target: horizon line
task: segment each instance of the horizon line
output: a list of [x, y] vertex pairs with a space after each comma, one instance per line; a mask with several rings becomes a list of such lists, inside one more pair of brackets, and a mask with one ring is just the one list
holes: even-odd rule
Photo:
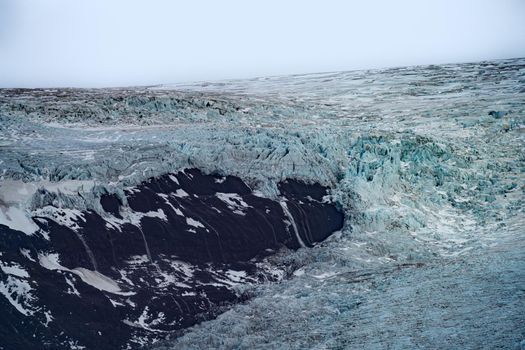
[[366, 68], [362, 68], [338, 70], [332, 70], [312, 72], [305, 72], [284, 74], [262, 75], [239, 78], [226, 78], [206, 80], [190, 80], [178, 82], [149, 84], [140, 85], [88, 86], [74, 87], [76, 86], [51, 86], [29, 87], [4, 87], [0, 86], [0, 90], [48, 90], [52, 89], [61, 90], [114, 90], [135, 88], [144, 89], [158, 88], [170, 86], [181, 85], [195, 85], [201, 83], [214, 83], [240, 81], [246, 81], [267, 78], [294, 77], [322, 74], [327, 74], [364, 71], [377, 71], [389, 69], [403, 68], [437, 66], [470, 64], [499, 61], [505, 61], [525, 59], [525, 55], [523, 56], [504, 58], [494, 58], [478, 60], [470, 60], [451, 62], [414, 64], [406, 65], [396, 65]]

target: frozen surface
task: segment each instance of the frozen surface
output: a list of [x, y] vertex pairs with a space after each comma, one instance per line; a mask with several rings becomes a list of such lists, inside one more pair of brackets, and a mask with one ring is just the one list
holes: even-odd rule
[[245, 305], [238, 305], [215, 320], [198, 325], [184, 336], [160, 349], [348, 349], [428, 349], [441, 348], [482, 349], [511, 348], [520, 349], [519, 344], [523, 339], [523, 311], [525, 307], [525, 274], [523, 266], [525, 247], [522, 240], [509, 240], [458, 258], [448, 258], [423, 264], [389, 265], [356, 269], [331, 266], [330, 272], [317, 275], [320, 269], [328, 269], [327, 263], [310, 265], [305, 274], [276, 286], [265, 288], [257, 298]]
[[[0, 223], [31, 234], [30, 217], [38, 212], [46, 218], [56, 214], [44, 211], [49, 204], [66, 212], [62, 220], [82, 220], [70, 210], [102, 210], [98, 199], [104, 193], [115, 193], [121, 199], [123, 190], [147, 178], [193, 166], [209, 173], [240, 176], [260, 195], [273, 198], [278, 194], [277, 183], [286, 178], [295, 178], [332, 187], [331, 197], [339, 202], [348, 219], [342, 231], [312, 249], [287, 250], [269, 259], [276, 276], [290, 276], [280, 283], [259, 286], [242, 283], [242, 289], [256, 296], [251, 301], [233, 308], [216, 319], [188, 329], [184, 336], [162, 345], [171, 349], [225, 348], [230, 349], [435, 348], [518, 348], [525, 346], [525, 245], [525, 172], [525, 59], [502, 61], [267, 78], [158, 87], [146, 89], [0, 91]], [[20, 298], [9, 300], [30, 314], [25, 302], [30, 292], [11, 275], [1, 291], [16, 290]], [[217, 197], [242, 214], [246, 207], [239, 198], [224, 192]], [[129, 322], [149, 327], [163, 317], [159, 314]], [[243, 275], [230, 270], [228, 281], [243, 281]], [[12, 195], [22, 186], [25, 194]], [[290, 220], [290, 230], [299, 223]]]
[[106, 276], [96, 271], [92, 271], [81, 267], [70, 269], [60, 265], [58, 254], [50, 254], [39, 257], [39, 261], [42, 266], [47, 269], [52, 270], [68, 271], [80, 277], [81, 280], [97, 289], [111, 293], [118, 294], [129, 295], [134, 293], [122, 293], [117, 282]]

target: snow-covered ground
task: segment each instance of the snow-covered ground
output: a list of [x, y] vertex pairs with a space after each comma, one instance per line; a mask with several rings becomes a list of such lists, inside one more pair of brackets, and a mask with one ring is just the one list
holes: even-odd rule
[[[238, 305], [215, 319], [189, 329], [184, 335], [161, 346], [176, 349], [223, 348], [240, 349], [314, 349], [511, 348], [525, 347], [525, 143], [525, 59], [502, 61], [267, 78], [122, 90], [91, 90], [0, 92], [0, 224], [16, 227], [12, 219], [41, 210], [52, 201], [64, 208], [100, 210], [99, 193], [116, 193], [147, 178], [188, 167], [241, 177], [263, 196], [276, 197], [278, 181], [292, 177], [329, 186], [347, 217], [344, 229], [316, 247], [282, 252], [268, 259], [271, 265], [289, 277], [278, 284], [244, 285], [244, 292], [255, 296], [245, 304]], [[24, 187], [20, 196], [12, 196], [15, 181], [37, 185]], [[242, 202], [222, 196], [243, 212]]]

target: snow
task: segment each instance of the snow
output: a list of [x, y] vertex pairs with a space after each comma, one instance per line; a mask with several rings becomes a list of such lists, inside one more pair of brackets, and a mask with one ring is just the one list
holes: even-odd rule
[[247, 275], [245, 271], [241, 271], [233, 270], [230, 269], [225, 272], [226, 276], [231, 280], [238, 283], [241, 282], [243, 282]]
[[31, 293], [33, 289], [28, 281], [9, 275], [5, 281], [0, 281], [0, 292], [15, 308], [19, 312], [25, 316], [31, 316], [36, 312], [35, 308], [31, 305], [35, 298]]
[[115, 301], [110, 298], [108, 298], [111, 303], [115, 308], [120, 306], [125, 307], [125, 304], [123, 304], [119, 302]]
[[103, 215], [106, 222], [106, 227], [114, 228], [121, 231], [121, 226], [125, 224], [125, 223], [129, 223], [141, 229], [141, 220], [145, 217], [158, 218], [164, 221], [167, 221], [167, 217], [163, 210], [159, 208], [155, 211], [150, 211], [145, 213], [132, 211], [130, 207], [124, 207], [121, 211], [122, 218], [118, 218], [114, 216], [104, 213]]
[[181, 198], [187, 197], [190, 195], [182, 189], [177, 189], [172, 195], [176, 197]]
[[205, 226], [200, 222], [192, 218], [187, 217], [186, 219], [186, 223], [191, 226], [198, 228], [205, 228]]
[[53, 321], [54, 317], [52, 315], [50, 311], [46, 311], [45, 310], [44, 315], [46, 319], [45, 323], [44, 324], [45, 327], [48, 327], [49, 323]]
[[61, 208], [57, 208], [53, 206], [45, 206], [34, 211], [34, 215], [36, 216], [48, 218], [56, 222], [57, 224], [68, 227], [76, 231], [80, 230], [79, 222], [85, 222], [84, 214], [80, 210], [76, 209]]
[[121, 224], [125, 222], [129, 222], [136, 226], [140, 227], [141, 226], [140, 222], [143, 217], [159, 218], [160, 219], [166, 221], [167, 219], [166, 215], [165, 214], [162, 209], [161, 210], [160, 208], [155, 211], [150, 211], [146, 213], [135, 212], [127, 211], [123, 212], [124, 219], [119, 221], [115, 219], [115, 221], [120, 223]]
[[78, 341], [75, 341], [71, 340], [68, 342], [69, 348], [69, 349], [74, 350], [82, 350], [86, 349], [86, 347], [78, 344]]
[[66, 276], [64, 276], [66, 282], [70, 288], [68, 288], [67, 293], [70, 294], [75, 295], [80, 297], [80, 294], [76, 288], [73, 281], [69, 278]]
[[192, 277], [194, 272], [194, 267], [190, 264], [186, 262], [178, 260], [170, 260], [169, 263], [171, 267], [175, 270], [180, 272], [184, 274], [187, 278], [188, 279]]
[[69, 271], [74, 273], [80, 277], [82, 281], [100, 290], [109, 292], [111, 293], [125, 295], [121, 291], [119, 286], [117, 282], [106, 276], [96, 271], [92, 271], [84, 268], [79, 267]]
[[27, 203], [34, 196], [38, 189], [44, 188], [51, 192], [66, 194], [76, 194], [80, 192], [87, 192], [93, 189], [94, 185], [94, 181], [88, 180], [66, 180], [58, 182], [54, 182], [47, 180], [40, 180], [32, 182], [24, 182], [20, 180], [4, 179], [0, 184], [0, 202], [11, 204], [20, 204]]
[[225, 193], [217, 192], [215, 195], [222, 201], [227, 204], [228, 208], [238, 215], [245, 215], [244, 210], [251, 207], [243, 200], [241, 196], [235, 193]]
[[41, 266], [47, 269], [52, 270], [67, 271], [76, 275], [85, 283], [99, 290], [120, 295], [132, 295], [136, 293], [132, 292], [122, 292], [117, 282], [99, 272], [80, 267], [70, 269], [60, 265], [59, 255], [54, 253], [52, 254], [39, 254], [39, 262]]
[[21, 247], [20, 252], [24, 257], [33, 262], [35, 262], [36, 261], [32, 258], [29, 250], [24, 248], [22, 248]]
[[146, 263], [149, 261], [147, 255], [134, 255], [136, 256], [132, 256], [129, 260], [126, 261], [127, 264], [138, 265]]
[[59, 270], [66, 269], [60, 265], [59, 255], [55, 253], [50, 253], [52, 254], [39, 254], [38, 258], [39, 260], [39, 264], [43, 267], [49, 270]]
[[29, 235], [33, 234], [40, 229], [33, 221], [31, 216], [42, 214], [42, 210], [36, 213], [29, 213], [26, 207], [30, 206], [31, 202], [37, 194], [38, 189], [45, 189], [46, 191], [60, 195], [76, 195], [82, 192], [88, 192], [93, 189], [94, 183], [92, 180], [67, 180], [59, 182], [52, 182], [48, 180], [40, 180], [32, 182], [24, 182], [20, 180], [8, 179], [3, 179], [0, 183], [0, 224], [6, 225], [12, 229], [24, 232]]
[[137, 320], [137, 321], [132, 322], [128, 320], [124, 320], [123, 322], [128, 325], [134, 327], [142, 328], [152, 332], [165, 332], [165, 331], [153, 328], [158, 325], [160, 325], [165, 318], [164, 312], [157, 313], [155, 319], [149, 312], [149, 307], [146, 306], [141, 314]]
[[21, 231], [28, 235], [33, 234], [40, 229], [33, 221], [29, 215], [27, 211], [14, 206], [10, 207], [5, 207], [0, 204], [0, 225], [5, 225], [14, 230]]
[[30, 276], [29, 275], [26, 270], [22, 269], [24, 268], [15, 263], [11, 263], [11, 265], [7, 265], [3, 263], [5, 262], [0, 261], [0, 269], [6, 274], [24, 278], [28, 278]]
[[171, 180], [177, 184], [179, 184], [179, 181], [178, 180], [174, 175], [170, 174], [169, 177]]
[[213, 181], [216, 181], [214, 182], [220, 184], [224, 182], [224, 180], [225, 182], [227, 178], [223, 176], [224, 177], [217, 178]]

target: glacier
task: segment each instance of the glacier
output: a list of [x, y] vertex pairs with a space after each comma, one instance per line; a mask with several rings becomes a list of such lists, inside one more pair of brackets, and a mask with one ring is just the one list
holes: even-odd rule
[[[525, 152], [525, 59], [396, 68], [117, 89], [18, 89], [0, 90], [0, 226], [20, 233], [17, 240], [50, 240], [43, 228], [51, 220], [66, 227], [82, 247], [82, 223], [97, 215], [115, 231], [127, 224], [161, 220], [168, 211], [184, 210], [173, 206], [195, 198], [177, 187], [187, 169], [197, 169], [220, 185], [223, 180], [237, 178], [250, 188], [250, 196], [214, 189], [218, 203], [239, 217], [259, 200], [273, 201], [285, 217], [283, 231], [296, 236], [294, 243], [253, 261], [260, 277], [229, 266], [196, 269], [188, 260], [163, 257], [151, 268], [151, 253], [145, 251], [129, 257], [129, 269], [121, 269], [113, 280], [85, 258], [84, 266], [63, 266], [50, 250], [39, 256], [20, 250], [20, 259], [54, 261], [48, 273], [76, 271], [63, 277], [71, 296], [89, 293], [81, 282], [87, 278], [121, 294], [118, 284], [143, 273], [156, 274], [159, 282], [143, 283], [149, 288], [156, 283], [175, 286], [189, 295], [196, 271], [207, 271], [216, 282], [231, 287], [230, 303], [176, 331], [162, 329], [170, 309], [183, 307], [173, 298], [163, 310], [146, 306], [137, 311], [136, 319], [119, 320], [123, 326], [139, 330], [126, 345], [131, 348], [155, 344], [160, 349], [217, 349], [470, 348], [523, 348], [525, 344], [525, 215]], [[8, 260], [4, 252], [0, 293], [27, 317], [39, 314], [39, 323], [52, 327], [57, 321], [46, 305], [38, 305], [35, 289], [23, 274], [22, 260]], [[301, 206], [310, 200], [317, 205], [333, 205], [345, 214], [344, 225], [331, 236], [301, 244], [309, 215], [300, 215]], [[133, 192], [154, 179], [171, 186], [153, 207], [133, 205]], [[295, 195], [290, 189], [283, 198], [282, 185], [291, 179], [307, 185], [313, 197], [317, 186], [328, 189], [319, 198]], [[132, 307], [135, 300], [107, 292], [112, 305]], [[199, 217], [188, 217], [187, 222], [193, 229], [205, 228]], [[84, 347], [77, 339], [63, 338], [55, 343]], [[12, 242], [3, 237], [0, 253]], [[152, 241], [142, 233], [146, 245]]]

